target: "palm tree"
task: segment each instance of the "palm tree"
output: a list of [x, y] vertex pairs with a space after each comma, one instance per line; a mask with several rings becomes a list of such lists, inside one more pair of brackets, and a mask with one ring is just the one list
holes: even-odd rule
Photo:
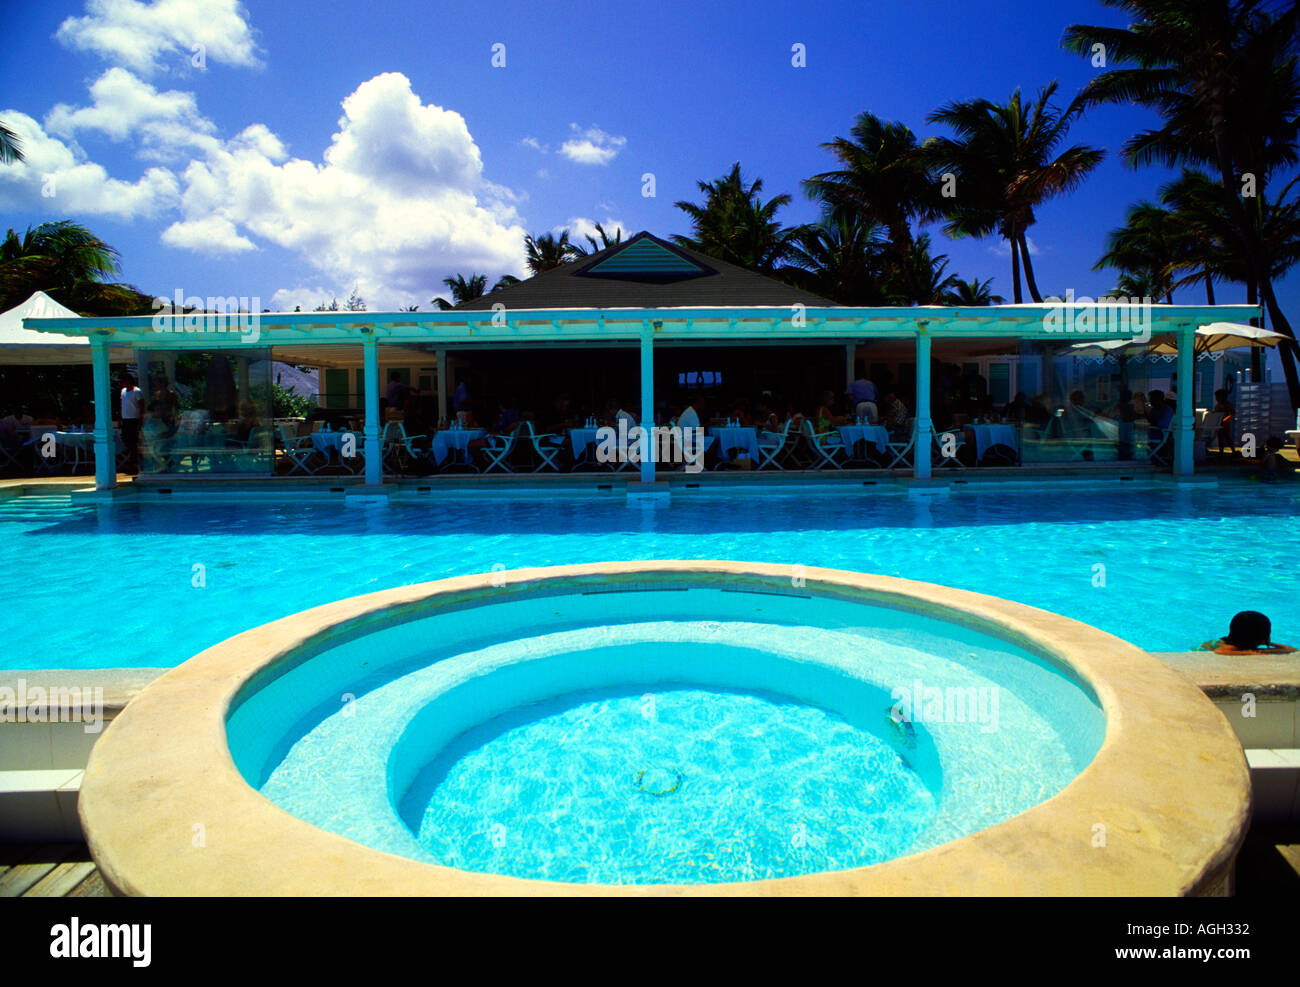
[[595, 223], [595, 229], [599, 237], [599, 241], [590, 234], [584, 235], [589, 244], [589, 248], [574, 244], [572, 248], [576, 256], [585, 257], [599, 252], [622, 242], [622, 229], [616, 230], [612, 239], [600, 223]]
[[1092, 269], [1113, 268], [1133, 279], [1131, 283], [1141, 283], [1151, 290], [1143, 297], [1163, 298], [1166, 303], [1173, 303], [1174, 271], [1186, 262], [1191, 246], [1175, 214], [1162, 206], [1143, 200], [1129, 210], [1125, 224], [1108, 235], [1106, 250]]
[[151, 299], [130, 286], [106, 280], [121, 271], [118, 251], [82, 225], [68, 221], [55, 221], [28, 228], [21, 237], [10, 228], [0, 245], [0, 310], [11, 308], [37, 291], [44, 291], [75, 310], [89, 314], [117, 315], [151, 311]]
[[857, 117], [850, 131], [851, 138], [837, 137], [821, 146], [841, 161], [842, 168], [817, 175], [803, 182], [806, 194], [821, 201], [826, 207], [853, 210], [870, 222], [884, 225], [898, 253], [904, 257], [910, 252], [913, 241], [912, 222], [927, 220], [936, 216], [939, 200], [935, 182], [918, 150], [917, 137], [902, 122], [887, 122], [865, 111]]
[[444, 278], [443, 282], [448, 288], [451, 293], [454, 303], [458, 304], [481, 297], [485, 293], [487, 284], [487, 276], [482, 274], [472, 274], [468, 280], [462, 275], [458, 274], [453, 277]]
[[969, 280], [955, 280], [945, 296], [944, 304], [952, 306], [984, 306], [1000, 304], [1005, 301], [1003, 296], [993, 293], [991, 278], [981, 282], [978, 278]]
[[1215, 304], [1215, 280], [1235, 281], [1248, 284], [1248, 295], [1257, 298], [1257, 289], [1250, 281], [1232, 225], [1224, 206], [1219, 186], [1207, 174], [1184, 168], [1181, 177], [1160, 187], [1160, 202], [1171, 211], [1171, 219], [1184, 245], [1183, 256], [1174, 262], [1169, 273], [1174, 277], [1173, 288], [1204, 284], [1207, 304]]
[[1026, 285], [1033, 301], [1040, 302], [1026, 235], [1036, 218], [1035, 209], [1043, 202], [1074, 190], [1101, 161], [1105, 151], [1085, 145], [1072, 145], [1058, 151], [1078, 110], [1073, 105], [1060, 112], [1051, 103], [1060, 83], [1054, 81], [1040, 90], [1032, 104], [1026, 107], [1018, 87], [1005, 105], [982, 99], [953, 102], [929, 114], [928, 121], [949, 126], [956, 136], [927, 139], [923, 151], [936, 168], [956, 173], [956, 195], [946, 201], [949, 221], [944, 228], [946, 235], [983, 237], [996, 233], [1007, 240], [1011, 249], [1014, 301], [1021, 302], [1020, 269], [1023, 262]]
[[763, 274], [774, 274], [791, 255], [800, 228], [786, 228], [775, 219], [776, 212], [791, 202], [789, 194], [778, 195], [764, 202], [760, 197], [763, 185], [761, 178], [746, 186], [738, 161], [728, 174], [713, 182], [700, 181], [696, 184], [705, 197], [702, 205], [680, 200], [674, 204], [691, 218], [692, 236], [674, 235], [673, 242]]
[[1041, 89], [1032, 105], [1026, 107], [1017, 88], [1005, 105], [982, 99], [954, 102], [932, 113], [927, 119], [950, 126], [956, 137], [928, 139], [923, 150], [936, 167], [956, 173], [957, 194], [947, 201], [945, 233], [951, 236], [987, 236], [996, 232], [1008, 241], [1012, 262], [1014, 301], [1021, 302], [1020, 271], [1023, 265], [1026, 286], [1033, 301], [1041, 301], [1034, 274], [1027, 233], [1036, 219], [1035, 208], [1043, 201], [1075, 189], [1101, 160], [1105, 152], [1083, 145], [1074, 145], [1055, 153], [1067, 134], [1075, 109], [1057, 110], [1050, 103], [1059, 85], [1056, 81]]
[[0, 164], [8, 164], [24, 161], [24, 155], [21, 148], [22, 142], [17, 134], [0, 122]]
[[501, 276], [492, 287], [492, 291], [495, 292], [513, 285], [520, 283], [520, 279], [512, 275], [507, 274]]
[[884, 229], [853, 211], [839, 210], [826, 213], [818, 224], [806, 227], [794, 238], [789, 257], [790, 265], [781, 270], [782, 277], [796, 286], [841, 304], [854, 305], [879, 305], [885, 302], [882, 284], [884, 256], [889, 243]]
[[1088, 56], [1099, 43], [1118, 66], [1097, 76], [1085, 86], [1078, 99], [1084, 104], [1133, 103], [1158, 111], [1163, 121], [1159, 128], [1138, 133], [1126, 143], [1123, 154], [1128, 164], [1205, 165], [1215, 170], [1224, 204], [1251, 282], [1256, 285], [1274, 328], [1292, 338], [1291, 344], [1279, 348], [1293, 405], [1300, 408], [1300, 378], [1295, 363], [1298, 353], [1294, 332], [1276, 298], [1269, 260], [1263, 255], [1259, 214], [1252, 219], [1241, 194], [1243, 175], [1253, 175], [1260, 200], [1272, 172], [1297, 163], [1297, 107], [1300, 103], [1300, 79], [1297, 75], [1297, 29], [1300, 6], [1291, 1], [1275, 12], [1265, 0], [1102, 0], [1106, 5], [1118, 7], [1135, 19], [1126, 29], [1075, 24], [1066, 30], [1064, 48]]
[[568, 230], [561, 232], [558, 238], [553, 234], [548, 233], [537, 236], [525, 235], [526, 256], [526, 263], [534, 275], [556, 268], [572, 261], [578, 256], [577, 249], [569, 240]]
[[945, 274], [948, 264], [947, 255], [942, 254], [931, 256], [930, 251], [930, 236], [922, 232], [913, 239], [911, 251], [904, 257], [898, 257], [887, 271], [885, 288], [888, 305], [944, 305], [960, 280], [956, 275]]

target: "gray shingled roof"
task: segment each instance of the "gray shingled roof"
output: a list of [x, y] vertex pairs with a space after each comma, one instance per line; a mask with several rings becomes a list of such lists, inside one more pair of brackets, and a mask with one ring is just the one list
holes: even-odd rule
[[[456, 306], [457, 310], [488, 310], [498, 302], [510, 309], [726, 307], [733, 306], [783, 306], [802, 304], [811, 307], [832, 306], [836, 303], [779, 281], [658, 238], [644, 231], [607, 249]], [[705, 269], [705, 273], [683, 277], [598, 276], [591, 276], [585, 272], [639, 241], [647, 239]]]

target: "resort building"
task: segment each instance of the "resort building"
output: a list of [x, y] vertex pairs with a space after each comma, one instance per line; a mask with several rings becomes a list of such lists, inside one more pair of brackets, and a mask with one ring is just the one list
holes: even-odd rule
[[[1215, 323], [1243, 323], [1259, 314], [1253, 305], [1158, 305], [1142, 299], [1081, 299], [983, 307], [851, 307], [642, 233], [595, 254], [441, 312], [241, 312], [235, 299], [187, 299], [152, 316], [27, 318], [26, 329], [89, 339], [94, 374], [96, 487], [114, 487], [116, 383], [111, 354], [132, 351], [146, 402], [138, 468], [143, 476], [308, 474], [326, 470], [356, 473], [375, 488], [389, 475], [443, 471], [543, 472], [590, 468], [635, 470], [644, 485], [684, 464], [645, 454], [635, 431], [626, 431], [642, 454], [607, 462], [595, 453], [599, 426], [698, 422], [708, 433], [707, 467], [748, 469], [895, 470], [924, 481], [938, 470], [968, 466], [1103, 468], [1151, 464], [1188, 476], [1205, 445], [1233, 443], [1237, 436], [1197, 417], [1249, 362], [1233, 352], [1197, 357], [1196, 330]], [[319, 407], [309, 415], [278, 416], [274, 406], [274, 363], [320, 368]], [[1176, 404], [1172, 412], [1146, 406], [1150, 391], [1162, 391]]]

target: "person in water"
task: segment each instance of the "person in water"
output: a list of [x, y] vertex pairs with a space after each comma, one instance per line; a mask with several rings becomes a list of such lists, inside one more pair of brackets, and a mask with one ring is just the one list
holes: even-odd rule
[[1294, 653], [1297, 649], [1271, 642], [1271, 623], [1267, 615], [1254, 611], [1242, 611], [1232, 618], [1228, 635], [1202, 644], [1200, 649], [1226, 655], [1261, 655]]

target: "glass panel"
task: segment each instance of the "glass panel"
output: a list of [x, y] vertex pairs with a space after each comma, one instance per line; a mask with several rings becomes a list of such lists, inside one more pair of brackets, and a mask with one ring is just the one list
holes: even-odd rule
[[127, 469], [137, 457], [140, 474], [272, 473], [275, 447], [270, 349], [235, 348], [218, 350], [141, 351], [138, 355], [142, 412], [137, 426], [131, 426], [135, 401], [127, 401], [123, 411], [123, 436]]

